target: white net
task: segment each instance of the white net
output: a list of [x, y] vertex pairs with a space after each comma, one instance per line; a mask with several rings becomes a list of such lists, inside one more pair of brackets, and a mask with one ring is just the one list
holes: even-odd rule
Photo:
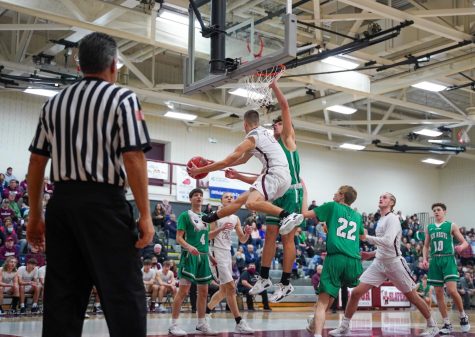
[[281, 77], [285, 70], [285, 65], [278, 65], [264, 71], [255, 73], [255, 74], [245, 77], [244, 81], [247, 92], [247, 106], [258, 109], [264, 106], [268, 106], [273, 103], [272, 90], [269, 86], [273, 81], [277, 81]]

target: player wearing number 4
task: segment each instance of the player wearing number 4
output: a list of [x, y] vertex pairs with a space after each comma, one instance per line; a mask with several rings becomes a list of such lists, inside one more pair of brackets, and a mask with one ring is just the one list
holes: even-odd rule
[[427, 329], [420, 335], [433, 337], [439, 333], [436, 323], [432, 317], [429, 308], [425, 302], [416, 292], [416, 285], [413, 280], [408, 266], [400, 251], [402, 230], [398, 216], [392, 212], [396, 202], [396, 198], [390, 193], [385, 193], [379, 197], [379, 208], [381, 217], [376, 228], [376, 236], [363, 235], [361, 238], [371, 244], [378, 248], [373, 252], [361, 252], [362, 259], [366, 260], [376, 257], [376, 258], [367, 270], [361, 275], [359, 285], [352, 291], [351, 296], [346, 308], [344, 317], [338, 328], [328, 332], [332, 336], [342, 336], [350, 334], [350, 321], [358, 306], [359, 299], [373, 287], [379, 287], [382, 283], [388, 279], [402, 292], [411, 303], [415, 305], [427, 320]]
[[[427, 225], [425, 233], [425, 241], [423, 249], [423, 268], [429, 267], [428, 276], [428, 283], [434, 286], [438, 306], [440, 313], [444, 320], [444, 324], [440, 331], [441, 334], [451, 334], [453, 328], [447, 313], [447, 309], [444, 298], [444, 291], [443, 286], [446, 285], [448, 294], [451, 296], [456, 307], [459, 312], [460, 321], [460, 325], [462, 332], [468, 332], [470, 328], [468, 317], [464, 311], [462, 298], [457, 290], [456, 283], [459, 278], [456, 261], [455, 262], [454, 250], [459, 253], [468, 247], [468, 244], [460, 232], [459, 227], [455, 224], [446, 220], [446, 205], [441, 203], [436, 203], [431, 206], [435, 217], [435, 223]], [[453, 242], [453, 237], [461, 244], [454, 247]], [[430, 248], [430, 265], [428, 262], [428, 256]]]
[[[288, 163], [284, 151], [279, 143], [269, 131], [260, 125], [259, 114], [256, 110], [249, 110], [244, 115], [244, 129], [247, 135], [243, 141], [224, 159], [199, 168], [194, 165], [187, 168], [188, 174], [193, 177], [199, 174], [220, 170], [232, 166], [244, 164], [253, 156], [260, 160], [263, 166], [261, 174], [252, 185], [250, 190], [240, 195], [234, 202], [211, 214], [202, 218], [206, 222], [210, 223], [222, 218], [233, 214], [238, 211], [244, 203], [249, 210], [264, 213], [268, 215], [278, 216], [281, 226], [290, 232], [303, 221], [303, 215], [294, 213], [290, 213], [286, 210], [271, 203], [271, 202], [284, 195], [291, 185], [291, 178]], [[196, 217], [193, 221], [199, 221]]]
[[355, 287], [358, 283], [358, 278], [362, 272], [362, 268], [359, 244], [360, 240], [359, 236], [364, 233], [361, 215], [350, 207], [352, 203], [356, 200], [357, 194], [356, 190], [350, 186], [341, 186], [334, 195], [333, 202], [328, 202], [309, 211], [302, 212], [306, 218], [312, 218], [317, 217], [321, 221], [326, 222], [328, 231], [327, 236], [327, 257], [325, 258], [319, 286], [319, 296], [314, 315], [310, 322], [309, 331], [313, 331], [316, 337], [321, 337], [323, 328], [325, 321], [325, 312], [337, 297], [341, 286]]
[[175, 336], [184, 336], [188, 333], [178, 326], [177, 322], [182, 304], [185, 298], [188, 294], [192, 283], [197, 284], [198, 295], [197, 298], [197, 308], [198, 324], [195, 329], [206, 335], [215, 335], [218, 333], [211, 329], [205, 318], [205, 310], [208, 291], [208, 284], [213, 280], [208, 258], [208, 239], [209, 230], [208, 226], [202, 223], [197, 224], [191, 220], [192, 216], [201, 216], [201, 212], [203, 193], [202, 189], [193, 189], [189, 194], [191, 205], [191, 210], [181, 213], [178, 219], [176, 241], [183, 248], [178, 269], [178, 275], [180, 280], [178, 292], [173, 302], [172, 311], [172, 324], [169, 329], [169, 333]]
[[[235, 332], [241, 334], [252, 334], [254, 331], [241, 316], [237, 303], [236, 296], [236, 288], [232, 273], [231, 238], [231, 232], [235, 229], [241, 244], [248, 241], [251, 230], [251, 226], [246, 226], [243, 232], [239, 218], [235, 215], [231, 215], [218, 220], [216, 223], [211, 223], [209, 237], [211, 241], [211, 253], [217, 264], [218, 265], [210, 267], [216, 269], [216, 276], [219, 282], [219, 291], [214, 293], [207, 306], [207, 314], [220, 302], [225, 298], [236, 322]], [[229, 205], [234, 199], [232, 193], [227, 192], [222, 195], [221, 200], [223, 206]]]

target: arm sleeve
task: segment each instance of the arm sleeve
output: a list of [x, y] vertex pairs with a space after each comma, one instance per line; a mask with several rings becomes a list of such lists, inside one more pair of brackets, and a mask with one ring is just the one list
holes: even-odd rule
[[118, 121], [120, 140], [120, 152], [135, 151], [141, 151], [146, 152], [151, 149], [150, 140], [147, 127], [145, 122], [143, 113], [139, 102], [135, 94], [133, 93], [124, 98], [119, 105], [117, 110], [118, 116]]
[[380, 237], [372, 236], [367, 236], [366, 239], [367, 242], [373, 245], [387, 247], [393, 247], [394, 241], [398, 234], [401, 229], [401, 225], [396, 217], [391, 217], [386, 223], [386, 227], [384, 232], [384, 236]]
[[48, 157], [50, 157], [50, 143], [47, 137], [47, 134], [45, 124], [44, 125], [45, 120], [44, 115], [45, 117], [45, 107], [43, 107], [38, 123], [36, 130], [35, 135], [29, 147], [29, 151], [36, 154]]

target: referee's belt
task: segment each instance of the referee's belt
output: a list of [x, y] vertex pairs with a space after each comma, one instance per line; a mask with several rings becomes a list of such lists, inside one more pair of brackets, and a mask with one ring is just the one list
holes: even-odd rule
[[302, 183], [298, 183], [296, 184], [290, 185], [289, 189], [299, 189], [303, 188], [303, 187]]
[[454, 254], [434, 254], [430, 257], [441, 257], [454, 256]]

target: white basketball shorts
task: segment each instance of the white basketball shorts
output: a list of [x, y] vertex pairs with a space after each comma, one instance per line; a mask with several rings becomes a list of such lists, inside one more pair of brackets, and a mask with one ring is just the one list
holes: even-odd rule
[[220, 285], [222, 285], [233, 281], [232, 272], [232, 259], [230, 250], [222, 249], [214, 247], [211, 250], [211, 254], [215, 259], [217, 261], [217, 265], [215, 266], [210, 265], [210, 267], [215, 269], [213, 272], [218, 280]]
[[254, 189], [260, 192], [265, 198], [265, 200], [272, 201], [284, 195], [289, 188], [291, 184], [291, 180], [290, 173], [287, 167], [275, 167], [268, 170], [268, 172], [261, 174], [256, 180], [251, 187], [251, 189]]
[[372, 285], [378, 287], [388, 279], [404, 294], [413, 290], [416, 286], [409, 267], [406, 261], [403, 257], [399, 257], [389, 260], [375, 259], [368, 269], [366, 269], [360, 278], [360, 282]]

